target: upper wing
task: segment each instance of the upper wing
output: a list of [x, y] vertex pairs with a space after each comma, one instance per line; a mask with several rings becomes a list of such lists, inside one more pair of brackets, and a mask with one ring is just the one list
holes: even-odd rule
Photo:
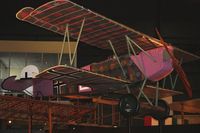
[[[136, 42], [139, 46], [145, 50], [151, 49], [157, 47], [162, 46], [159, 40], [156, 39], [141, 33], [133, 29], [105, 17], [101, 15], [84, 8], [70, 1], [66, 0], [54, 0], [43, 5], [35, 9], [28, 7], [22, 9], [18, 12], [16, 16], [19, 20], [26, 21], [30, 23], [49, 30], [55, 32], [64, 36], [66, 24], [70, 25], [69, 26], [69, 30], [71, 38], [78, 38], [78, 35], [83, 19], [85, 19], [85, 22], [83, 28], [82, 34], [80, 40], [88, 44], [104, 49], [111, 49], [108, 43], [108, 40], [111, 40], [116, 50], [119, 54], [127, 53], [127, 49], [126, 40], [125, 36], [127, 36]], [[178, 53], [178, 55], [181, 53], [188, 54], [188, 57], [200, 58], [191, 54], [185, 53], [183, 51]], [[136, 52], [139, 53], [139, 49], [135, 48]]]

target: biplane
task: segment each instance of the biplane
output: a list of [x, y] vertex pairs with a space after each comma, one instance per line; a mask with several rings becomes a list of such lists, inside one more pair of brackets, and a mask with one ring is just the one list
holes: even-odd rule
[[[66, 86], [69, 90], [70, 94], [74, 94], [92, 96], [92, 101], [95, 103], [99, 103], [111, 105], [119, 105], [120, 111], [124, 116], [133, 114], [142, 113], [142, 110], [158, 119], [165, 119], [169, 114], [169, 108], [168, 104], [160, 100], [160, 98], [177, 95], [183, 93], [171, 90], [159, 88], [159, 82], [168, 76], [174, 71], [176, 71], [182, 82], [189, 97], [192, 98], [192, 89], [186, 75], [181, 67], [180, 59], [184, 58], [183, 62], [186, 61], [199, 59], [199, 57], [190, 53], [177, 48], [165, 42], [158, 31], [159, 40], [142, 33], [92, 11], [68, 0], [53, 0], [35, 9], [30, 7], [26, 7], [20, 10], [16, 15], [17, 19], [24, 21], [59, 34], [64, 36], [63, 44], [61, 49], [60, 58], [58, 65], [47, 69], [38, 74], [33, 78], [26, 78], [17, 80], [13, 77], [6, 78], [2, 84], [3, 89], [22, 91], [33, 85], [33, 96], [49, 96], [53, 95], [53, 86]], [[107, 60], [96, 63], [93, 63], [81, 68], [77, 68], [72, 66], [76, 57], [69, 52], [70, 66], [60, 64], [62, 58], [62, 54], [65, 44], [70, 50], [70, 38], [77, 39], [76, 45], [75, 54], [80, 41], [93, 46], [103, 49], [113, 50], [113, 57], [107, 59]], [[109, 96], [109, 100], [103, 98], [104, 94], [118, 95], [117, 99]], [[80, 98], [81, 96], [73, 95], [65, 96], [65, 97], [72, 98]], [[157, 83], [155, 87], [151, 86], [150, 83]], [[95, 98], [96, 95], [101, 96], [101, 98]]]

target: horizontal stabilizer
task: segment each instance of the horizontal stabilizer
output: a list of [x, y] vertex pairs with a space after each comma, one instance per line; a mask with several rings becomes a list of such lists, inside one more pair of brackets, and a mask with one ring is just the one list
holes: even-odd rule
[[31, 86], [32, 86], [32, 78], [17, 79], [16, 81], [16, 76], [12, 76], [10, 77], [9, 77], [5, 79], [4, 80], [1, 85], [3, 89], [7, 90], [16, 91], [22, 91], [26, 89]]

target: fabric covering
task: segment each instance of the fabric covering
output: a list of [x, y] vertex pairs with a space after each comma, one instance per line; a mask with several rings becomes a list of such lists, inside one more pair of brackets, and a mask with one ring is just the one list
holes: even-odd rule
[[[158, 47], [160, 48], [152, 49], [147, 51], [145, 51], [155, 59], [155, 61], [154, 61], [150, 58], [143, 52], [142, 52], [136, 56], [131, 56], [131, 58], [136, 65], [137, 65], [140, 70], [149, 80], [156, 81], [160, 80], [170, 74], [173, 70], [172, 61], [165, 49], [164, 47]], [[169, 49], [172, 53], [173, 50], [172, 47], [169, 47]]]
[[129, 80], [133, 83], [143, 80], [144, 78], [141, 72], [131, 59], [127, 56], [121, 56], [119, 59], [125, 72], [126, 76], [125, 78], [120, 67], [116, 59], [109, 59], [105, 61], [99, 63], [95, 63], [91, 64], [91, 71], [94, 72], [104, 74], [106, 75], [115, 77], [121, 79], [125, 79]]
[[38, 78], [34, 78], [33, 81], [33, 94], [35, 97], [38, 96], [53, 96], [53, 80], [44, 79]]
[[64, 35], [67, 23], [69, 25], [69, 29], [70, 37], [77, 39], [78, 37], [82, 22], [85, 20], [80, 40], [85, 43], [102, 49], [111, 49], [107, 41], [110, 40], [113, 44], [118, 54], [122, 54], [127, 53], [126, 39], [125, 36], [127, 36], [136, 42], [141, 47], [146, 50], [150, 49], [155, 48], [159, 45], [159, 41], [152, 38], [156, 43], [151, 42], [146, 38], [150, 38], [150, 37], [138, 32], [133, 29], [112, 20], [101, 15], [97, 13], [87, 9], [71, 1], [67, 0], [55, 0], [46, 3], [40, 6], [35, 9], [31, 7], [26, 7], [20, 10], [16, 15], [18, 19], [46, 29], [52, 31], [61, 35]]
[[11, 76], [3, 80], [3, 81], [1, 85], [2, 88], [6, 90], [15, 91], [22, 91], [26, 89], [31, 86], [32, 86], [32, 78], [22, 79], [16, 79], [16, 76]]

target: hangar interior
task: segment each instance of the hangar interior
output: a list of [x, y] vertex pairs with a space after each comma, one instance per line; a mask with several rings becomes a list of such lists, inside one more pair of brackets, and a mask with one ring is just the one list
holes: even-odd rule
[[[146, 35], [159, 39], [155, 29], [157, 28], [165, 42], [169, 43], [177, 48], [191, 53], [192, 57], [183, 56], [183, 60], [181, 65], [187, 76], [192, 88], [192, 98], [187, 96], [183, 83], [179, 78], [176, 81], [176, 73], [172, 72], [172, 78], [166, 79], [166, 88], [171, 88], [170, 84], [172, 80], [177, 83], [171, 93], [175, 95], [166, 100], [176, 104], [172, 107], [180, 110], [171, 111], [168, 118], [165, 122], [156, 120], [149, 116], [136, 115], [128, 117], [120, 114], [117, 102], [122, 95], [113, 94], [110, 96], [110, 91], [104, 91], [97, 94], [89, 94], [82, 96], [72, 95], [77, 93], [78, 85], [68, 87], [62, 86], [62, 82], [53, 82], [54, 86], [52, 90], [54, 95], [49, 97], [33, 97], [29, 94], [24, 92], [4, 90], [1, 84], [0, 91], [0, 132], [29, 133], [47, 132], [51, 133], [57, 132], [61, 133], [68, 132], [131, 132], [137, 131], [140, 132], [168, 132], [179, 131], [187, 133], [191, 131], [196, 132], [200, 127], [200, 86], [199, 81], [200, 69], [200, 27], [199, 22], [200, 2], [197, 0], [153, 0], [149, 1], [141, 0], [128, 0], [124, 1], [120, 0], [103, 0], [99, 1], [89, 0], [70, 0], [73, 2], [116, 22], [127, 26]], [[61, 55], [61, 49], [63, 45], [64, 36], [20, 20], [16, 18], [17, 12], [25, 7], [31, 7], [36, 8], [52, 0], [17, 0], [13, 1], [2, 1], [0, 12], [1, 16], [0, 27], [0, 83], [3, 84], [4, 80], [11, 76], [17, 76], [17, 79], [23, 78], [22, 73], [23, 68], [29, 65], [37, 66], [39, 73], [59, 64], [64, 65], [69, 65], [74, 67], [81, 68], [92, 63], [102, 62], [114, 55], [112, 49], [102, 49], [95, 46], [97, 45], [89, 45], [80, 39], [77, 45], [77, 39], [70, 38], [70, 48], [63, 50]], [[91, 76], [79, 70], [68, 68], [62, 68], [64, 72], [69, 72], [74, 73], [77, 71], [84, 75], [80, 79], [84, 81], [84, 77]], [[46, 73], [63, 76], [67, 77], [65, 74], [55, 73], [50, 70]], [[70, 56], [74, 56], [74, 62], [71, 63]], [[146, 107], [146, 104], [140, 104], [141, 108]], [[183, 108], [190, 111], [181, 112]], [[41, 78], [46, 74], [45, 72], [41, 74]], [[106, 84], [107, 80], [101, 80]], [[192, 114], [190, 110], [196, 110]], [[119, 91], [123, 94], [125, 90]], [[97, 29], [96, 34], [101, 29]], [[117, 83], [117, 78], [113, 83]], [[179, 91], [183, 94], [178, 95]], [[141, 83], [135, 87], [141, 86]], [[157, 86], [154, 82], [152, 85]], [[75, 51], [77, 46], [77, 54]]]

